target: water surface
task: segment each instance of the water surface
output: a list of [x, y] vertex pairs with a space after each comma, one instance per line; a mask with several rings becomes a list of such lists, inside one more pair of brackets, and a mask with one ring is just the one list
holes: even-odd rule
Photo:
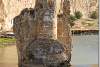
[[[81, 35], [83, 36], [78, 35], [76, 36], [72, 36], [72, 41], [73, 39], [72, 44], [73, 44], [72, 55], [72, 62], [71, 60], [72, 67], [98, 67], [97, 63], [98, 65], [98, 35]], [[10, 46], [8, 46], [4, 48], [0, 48], [0, 67], [17, 67], [17, 53], [16, 46], [14, 45]]]
[[74, 65], [81, 64], [98, 64], [98, 46], [99, 46], [98, 42], [99, 44], [98, 35], [83, 35], [81, 36], [73, 36], [72, 39], [73, 46], [72, 51], [72, 64], [76, 64]]

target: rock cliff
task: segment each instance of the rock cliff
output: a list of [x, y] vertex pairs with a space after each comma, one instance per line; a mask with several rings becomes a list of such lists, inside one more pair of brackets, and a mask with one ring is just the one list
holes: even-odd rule
[[[18, 15], [21, 11], [22, 10], [26, 7], [29, 8], [29, 7], [34, 8], [35, 2], [35, 0], [0, 0], [0, 31], [12, 31], [13, 19], [14, 17]], [[75, 10], [76, 11], [81, 11], [83, 13], [83, 17], [87, 17], [90, 12], [96, 10], [98, 6], [98, 0], [90, 0], [92, 1], [86, 0], [70, 0], [71, 8], [71, 14], [73, 14]], [[59, 13], [63, 12], [62, 11], [58, 9], [62, 9], [63, 8], [59, 5], [62, 5], [62, 1], [64, 0], [57, 0], [57, 12]]]
[[72, 14], [76, 11], [80, 11], [83, 15], [84, 18], [88, 18], [89, 14], [93, 11], [97, 10], [98, 6], [98, 0], [70, 0], [71, 6], [71, 14]]
[[0, 0], [0, 25], [1, 23], [0, 28], [1, 30], [0, 31], [12, 31], [13, 19], [14, 17], [18, 15], [21, 11], [21, 10], [25, 8], [34, 7], [34, 3], [36, 3], [34, 1], [36, 0]]

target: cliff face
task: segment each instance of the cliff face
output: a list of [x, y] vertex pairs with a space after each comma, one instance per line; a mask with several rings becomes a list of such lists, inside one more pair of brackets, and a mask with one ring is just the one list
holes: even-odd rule
[[0, 9], [3, 9], [1, 10], [0, 11], [0, 19], [1, 19], [5, 18], [6, 14], [5, 13], [4, 4], [2, 0], [0, 0]]
[[[30, 7], [34, 8], [35, 2], [35, 0], [0, 0], [0, 29], [1, 33], [3, 31], [12, 31], [13, 20], [11, 20], [21, 12], [21, 10], [23, 10], [25, 8], [30, 8]], [[58, 5], [60, 0], [57, 2]], [[59, 8], [59, 5], [58, 6]]]
[[0, 30], [1, 30], [4, 23], [5, 22], [6, 14], [4, 7], [4, 4], [2, 0], [0, 0]]
[[[25, 8], [29, 8], [30, 7], [34, 8], [35, 2], [35, 0], [0, 0], [0, 31], [9, 31], [10, 29], [10, 32], [13, 24], [13, 20], [12, 19], [20, 13], [20, 11], [24, 9]], [[90, 0], [92, 1], [86, 0], [70, 0], [71, 7], [70, 5], [71, 8], [70, 11], [71, 9], [71, 14], [75, 13], [74, 12], [74, 11], [78, 11], [82, 12], [84, 18], [85, 17], [86, 18], [90, 12], [96, 10], [98, 6], [98, 0]], [[58, 13], [63, 11], [59, 10], [60, 9], [61, 9], [63, 8], [59, 5], [62, 5], [62, 2], [60, 2], [64, 0], [57, 0], [57, 11]]]
[[70, 0], [71, 8], [71, 14], [72, 14], [76, 11], [78, 11], [82, 12], [84, 18], [87, 18], [91, 12], [96, 10], [98, 6], [98, 0]]
[[2, 23], [2, 25], [0, 27], [1, 30], [0, 31], [11, 31], [12, 26], [13, 24], [13, 20], [12, 19], [19, 14], [21, 10], [25, 8], [34, 7], [34, 3], [36, 3], [34, 1], [36, 0], [0, 0], [0, 23]]

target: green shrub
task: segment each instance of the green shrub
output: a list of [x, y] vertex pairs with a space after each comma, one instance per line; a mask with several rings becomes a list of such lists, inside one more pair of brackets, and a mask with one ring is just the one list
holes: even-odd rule
[[91, 11], [90, 18], [95, 19], [99, 18], [98, 17], [98, 15], [96, 11], [93, 11], [92, 13]]
[[70, 25], [73, 26], [74, 26], [75, 22], [74, 24], [74, 21], [81, 18], [82, 17], [82, 13], [79, 11], [78, 11], [73, 14], [75, 15], [70, 15], [70, 19], [69, 17], [70, 21]]
[[80, 11], [76, 11], [74, 14], [77, 19], [79, 19], [83, 16], [81, 12]]
[[70, 16], [70, 21], [72, 22], [76, 20], [75, 16], [71, 15]]
[[75, 23], [73, 22], [76, 20], [75, 16], [71, 15], [70, 16], [70, 23], [71, 27], [74, 26]]

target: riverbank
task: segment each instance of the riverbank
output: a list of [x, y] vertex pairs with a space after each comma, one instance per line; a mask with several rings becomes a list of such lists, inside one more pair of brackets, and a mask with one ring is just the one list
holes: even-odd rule
[[[71, 30], [72, 36], [79, 35], [83, 36], [84, 35], [98, 35], [99, 34], [99, 30], [84, 30], [76, 29], [78, 30], [72, 29]], [[16, 43], [16, 39], [14, 37], [14, 33], [13, 36], [9, 36], [8, 34], [8, 36], [4, 36], [0, 37], [0, 47], [3, 47], [8, 45], [12, 45]]]
[[[99, 29], [77, 29], [79, 28], [73, 29], [72, 28], [70, 29], [72, 34], [84, 34], [82, 35], [87, 34], [98, 34], [99, 33]], [[15, 36], [13, 32], [6, 32], [5, 34], [3, 33], [4, 34], [0, 33], [0, 38], [14, 38], [14, 36]]]
[[16, 39], [14, 38], [0, 38], [0, 48], [3, 48], [11, 45], [15, 45], [16, 43]]
[[74, 35], [75, 33], [76, 35], [83, 34], [83, 35], [86, 34], [84, 35], [91, 34], [99, 34], [99, 30], [97, 29], [93, 30], [83, 29], [84, 30], [80, 29], [71, 29], [71, 33]]

